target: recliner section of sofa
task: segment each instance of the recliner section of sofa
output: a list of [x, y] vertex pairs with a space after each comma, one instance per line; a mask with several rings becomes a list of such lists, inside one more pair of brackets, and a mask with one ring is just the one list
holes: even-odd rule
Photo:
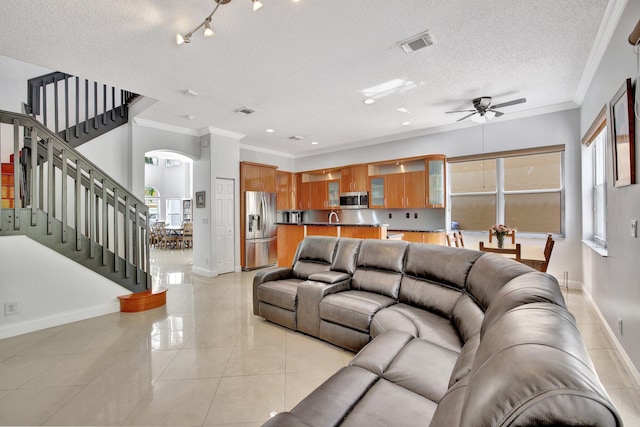
[[[307, 237], [300, 245], [293, 268], [267, 270], [257, 273], [254, 282], [254, 301], [258, 301], [259, 315], [281, 325], [283, 310], [292, 328], [358, 352], [352, 361], [321, 385], [289, 412], [277, 414], [264, 426], [350, 426], [375, 425], [488, 426], [579, 425], [621, 426], [621, 420], [598, 379], [573, 317], [566, 308], [561, 290], [553, 277], [511, 260], [477, 251], [441, 246], [389, 241]], [[296, 276], [297, 262], [314, 264], [309, 274]], [[287, 284], [283, 292], [278, 286], [281, 281]], [[268, 292], [288, 295], [278, 297]]]

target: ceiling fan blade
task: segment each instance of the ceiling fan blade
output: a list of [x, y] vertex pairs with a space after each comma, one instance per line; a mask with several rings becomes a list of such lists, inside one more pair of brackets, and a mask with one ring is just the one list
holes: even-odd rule
[[459, 122], [464, 120], [474, 115], [475, 114], [476, 114], [478, 113], [474, 111], [474, 112], [463, 117], [457, 120], [456, 122]]
[[470, 109], [468, 110], [464, 110], [448, 111], [444, 113], [453, 113], [470, 112], [474, 112], [477, 110]]
[[526, 98], [522, 98], [518, 99], [491, 106], [492, 110], [493, 109], [501, 108], [518, 104], [524, 103], [526, 102]]
[[495, 113], [495, 117], [499, 117], [505, 114], [499, 111], [493, 109], [493, 108], [488, 110], [487, 111], [495, 112], [493, 113]]

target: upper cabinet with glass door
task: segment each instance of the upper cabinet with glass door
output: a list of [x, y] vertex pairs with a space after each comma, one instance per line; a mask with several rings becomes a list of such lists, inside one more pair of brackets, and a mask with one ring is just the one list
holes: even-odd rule
[[442, 208], [446, 207], [446, 156], [442, 155], [431, 155], [426, 157], [425, 156], [426, 198], [426, 208]]

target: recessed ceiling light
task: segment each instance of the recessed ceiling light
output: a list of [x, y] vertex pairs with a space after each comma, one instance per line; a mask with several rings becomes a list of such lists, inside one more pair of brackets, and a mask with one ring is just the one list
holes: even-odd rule
[[193, 120], [194, 118], [194, 116], [190, 114], [185, 114], [184, 117], [189, 120]]
[[197, 96], [198, 94], [194, 90], [188, 89], [186, 91], [185, 89], [185, 94], [191, 96]]
[[266, 129], [266, 132], [271, 133], [275, 132], [274, 131], [274, 129]]
[[363, 103], [367, 105], [371, 105], [371, 104], [375, 103], [375, 100], [371, 98], [368, 98], [364, 100]]
[[409, 112], [406, 108], [402, 107], [400, 107], [396, 109], [398, 111], [403, 113], [407, 113]]
[[407, 126], [411, 124], [409, 121], [405, 121], [400, 124], [403, 126]]
[[316, 145], [319, 143], [316, 141], [312, 141], [311, 143], [312, 145]]

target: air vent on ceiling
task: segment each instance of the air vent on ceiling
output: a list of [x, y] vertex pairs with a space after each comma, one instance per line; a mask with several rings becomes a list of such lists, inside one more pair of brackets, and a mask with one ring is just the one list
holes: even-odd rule
[[288, 139], [295, 141], [300, 141], [304, 138], [303, 137], [294, 135], [295, 136], [290, 136]]
[[235, 112], [242, 115], [249, 115], [255, 112], [256, 110], [249, 107], [244, 106], [234, 110], [234, 112]]
[[435, 43], [435, 39], [429, 30], [402, 41], [397, 44], [407, 53], [411, 53], [415, 51], [432, 45]]

